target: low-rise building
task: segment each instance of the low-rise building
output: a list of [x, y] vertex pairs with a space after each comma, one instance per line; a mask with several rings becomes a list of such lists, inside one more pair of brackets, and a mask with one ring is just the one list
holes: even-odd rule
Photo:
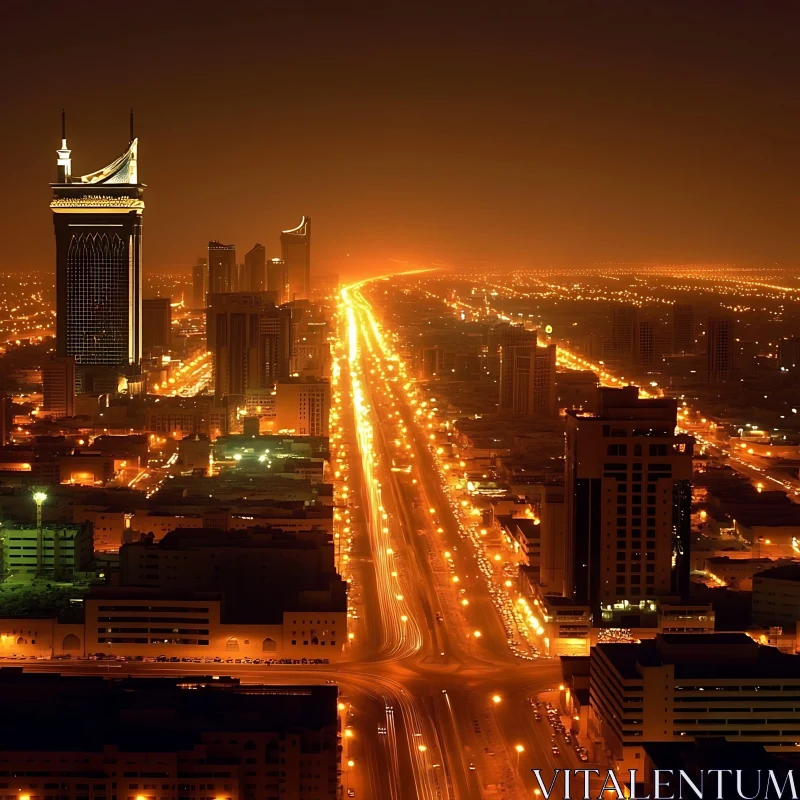
[[741, 742], [761, 743], [768, 750], [794, 753], [800, 732], [800, 670], [800, 658], [756, 643], [744, 634], [669, 634], [631, 644], [597, 644], [591, 651], [590, 686], [590, 721], [593, 733], [603, 739], [610, 759], [622, 770], [642, 768], [645, 742], [691, 741], [697, 737], [722, 736]]
[[337, 690], [334, 686], [240, 686], [238, 679], [199, 677], [106, 679], [102, 676], [69, 676], [25, 673], [5, 668], [0, 671], [0, 701], [7, 712], [0, 723], [0, 748], [3, 752], [5, 793], [16, 798], [45, 796], [128, 798], [145, 797], [149, 800], [166, 800], [179, 796], [190, 800], [307, 799], [332, 800], [338, 796], [339, 772]]
[[800, 618], [800, 564], [789, 564], [768, 569], [753, 576], [752, 597], [752, 614], [754, 622], [767, 626], [779, 626], [794, 631]]

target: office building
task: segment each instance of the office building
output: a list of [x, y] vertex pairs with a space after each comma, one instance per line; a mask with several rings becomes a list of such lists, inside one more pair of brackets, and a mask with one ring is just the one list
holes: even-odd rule
[[685, 434], [676, 435], [677, 405], [674, 399], [638, 399], [638, 387], [630, 386], [617, 389], [601, 388], [598, 414], [575, 411], [567, 411], [566, 480], [566, 581], [568, 595], [580, 604], [591, 604], [596, 618], [610, 619], [618, 612], [647, 607], [649, 601], [670, 596], [682, 596], [688, 593], [692, 462], [693, 438]]
[[673, 307], [672, 320], [672, 352], [678, 354], [691, 354], [695, 352], [694, 310], [692, 305], [676, 303]]
[[315, 378], [279, 380], [276, 385], [275, 408], [275, 431], [290, 431], [297, 434], [315, 436], [328, 436], [331, 393], [329, 381]]
[[221, 294], [211, 293], [207, 313], [207, 332], [208, 350], [213, 353], [215, 395], [219, 399], [229, 395], [242, 396], [248, 392], [273, 387], [277, 380], [288, 378], [291, 353], [292, 331], [291, 309], [272, 305], [269, 293], [235, 293]]
[[66, 145], [66, 132], [62, 129], [62, 146], [58, 153], [58, 180], [52, 184], [53, 198], [51, 203], [56, 241], [56, 344], [58, 357], [74, 357], [80, 389], [90, 389], [88, 375], [98, 372], [122, 373], [137, 368], [141, 357], [141, 284], [142, 276], [141, 243], [144, 186], [138, 180], [137, 140], [133, 138], [124, 154], [103, 169], [81, 176], [71, 174], [71, 152]]
[[246, 286], [243, 290], [254, 292], [262, 292], [268, 289], [267, 283], [266, 262], [266, 252], [263, 245], [256, 243], [252, 249], [245, 254], [245, 280]]
[[532, 356], [537, 344], [537, 331], [528, 330], [518, 325], [502, 325], [497, 332], [500, 355], [500, 370], [498, 411], [502, 414], [515, 413], [524, 413], [527, 406]]
[[143, 300], [142, 309], [143, 329], [142, 333], [143, 343], [143, 350], [149, 353], [157, 349], [168, 351], [171, 345], [172, 312], [170, 298], [154, 298]]
[[611, 333], [607, 354], [609, 359], [619, 361], [630, 361], [634, 353], [637, 324], [637, 308], [624, 306], [614, 308], [612, 312]]
[[225, 293], [233, 291], [233, 287], [236, 276], [236, 253], [234, 245], [226, 245], [216, 241], [211, 241], [208, 245], [208, 294], [219, 293]]
[[800, 656], [784, 654], [775, 648], [759, 645], [743, 633], [665, 634], [633, 644], [599, 644], [592, 648], [590, 659], [589, 719], [591, 729], [602, 737], [617, 767], [623, 770], [641, 768], [643, 744], [656, 742], [689, 742], [699, 737], [722, 736], [743, 743], [761, 743], [768, 751], [796, 753], [797, 732], [800, 723]]
[[335, 686], [292, 686], [240, 685], [238, 678], [211, 676], [122, 678], [27, 673], [3, 668], [0, 672], [0, 699], [7, 711], [0, 726], [0, 738], [7, 775], [3, 777], [7, 794], [16, 798], [146, 798], [150, 800], [274, 800], [336, 800], [339, 773], [337, 690]]
[[708, 325], [706, 333], [707, 343], [707, 360], [708, 380], [712, 383], [724, 382], [730, 379], [733, 367], [733, 340], [732, 319], [725, 317], [713, 317], [708, 320]]
[[65, 356], [51, 359], [42, 365], [43, 397], [42, 414], [56, 418], [70, 417], [74, 415], [75, 391], [75, 361], [73, 357]]
[[283, 259], [273, 258], [266, 264], [267, 276], [267, 290], [276, 294], [276, 303], [281, 304], [288, 302], [289, 298], [289, 288], [287, 267], [286, 263]]
[[310, 269], [311, 218], [304, 216], [296, 228], [282, 231], [280, 236], [281, 248], [281, 258], [286, 264], [288, 288], [288, 300], [292, 301], [296, 300], [309, 299], [311, 290]]
[[192, 308], [199, 309], [206, 307], [206, 299], [208, 291], [208, 257], [199, 257], [192, 270]]

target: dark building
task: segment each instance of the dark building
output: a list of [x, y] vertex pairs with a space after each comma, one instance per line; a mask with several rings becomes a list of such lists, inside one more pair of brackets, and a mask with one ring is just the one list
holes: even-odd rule
[[133, 139], [124, 154], [103, 169], [76, 178], [71, 175], [71, 151], [67, 148], [65, 131], [62, 131], [62, 146], [58, 153], [58, 180], [52, 184], [53, 196], [51, 203], [56, 238], [57, 356], [75, 358], [80, 389], [90, 388], [89, 373], [99, 371], [121, 374], [139, 366], [141, 355], [141, 242], [144, 185], [138, 179], [137, 152], [138, 140]]
[[677, 401], [673, 399], [638, 399], [638, 387], [630, 386], [619, 389], [601, 388], [598, 414], [567, 411], [566, 482], [566, 583], [569, 596], [581, 605], [591, 604], [597, 619], [623, 607], [637, 608], [651, 600], [688, 594], [692, 463], [693, 439], [689, 435], [676, 435]]
[[707, 358], [708, 380], [713, 383], [726, 381], [730, 379], [733, 367], [733, 324], [731, 319], [727, 317], [713, 317], [708, 320], [706, 336], [707, 340]]
[[633, 307], [619, 307], [612, 310], [611, 334], [608, 357], [617, 360], [630, 360], [634, 353], [635, 337], [637, 326], [637, 309]]
[[537, 341], [536, 331], [527, 330], [521, 325], [504, 325], [499, 327], [500, 371], [498, 411], [502, 413], [522, 413], [527, 403], [529, 379]]
[[653, 321], [649, 319], [643, 319], [638, 321], [636, 328], [635, 353], [635, 361], [637, 365], [645, 369], [650, 368], [655, 364], [656, 358], [655, 326]]
[[310, 258], [311, 224], [310, 217], [304, 216], [296, 228], [282, 231], [280, 236], [281, 248], [281, 258], [286, 264], [288, 288], [288, 300], [292, 301], [297, 300], [308, 299], [310, 295]]
[[171, 345], [171, 331], [172, 319], [170, 298], [153, 298], [143, 300], [142, 308], [143, 330], [142, 334], [144, 351], [150, 351], [157, 347], [168, 351]]
[[673, 307], [673, 324], [672, 353], [678, 353], [689, 354], [694, 353], [695, 347], [694, 312], [693, 307], [688, 304], [682, 304], [676, 303]]
[[246, 290], [254, 292], [259, 292], [267, 290], [266, 253], [264, 246], [258, 243], [245, 255], [245, 274]]
[[43, 394], [42, 413], [56, 418], [74, 416], [75, 388], [75, 362], [74, 358], [67, 356], [54, 358], [42, 364]]
[[283, 259], [273, 258], [267, 264], [267, 290], [276, 294], [277, 302], [281, 304], [289, 301], [289, 295], [288, 276], [286, 263]]
[[208, 289], [208, 257], [199, 257], [192, 270], [192, 307], [196, 309], [205, 308]]
[[57, 674], [29, 674], [15, 668], [0, 669], [0, 700], [8, 711], [0, 725], [0, 741], [6, 768], [6, 792], [17, 798], [43, 798], [52, 782], [58, 787], [49, 794], [60, 797], [146, 798], [154, 800], [182, 797], [188, 800], [256, 800], [316, 798], [332, 800], [337, 797], [339, 767], [337, 689], [333, 686], [289, 686], [241, 685], [236, 678], [206, 676], [108, 679], [98, 676], [65, 676]]
[[208, 245], [208, 294], [217, 293], [224, 293], [233, 291], [233, 286], [236, 275], [236, 253], [234, 245], [225, 245], [216, 241], [211, 241]]
[[269, 292], [210, 294], [207, 315], [207, 330], [208, 350], [212, 352], [214, 361], [215, 393], [218, 399], [231, 395], [241, 396], [250, 391], [272, 388], [278, 379], [288, 377], [292, 342], [292, 309], [274, 306]]

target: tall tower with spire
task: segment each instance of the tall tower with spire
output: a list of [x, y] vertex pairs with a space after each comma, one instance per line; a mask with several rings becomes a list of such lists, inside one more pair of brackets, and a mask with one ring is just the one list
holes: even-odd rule
[[51, 202], [56, 240], [57, 355], [75, 358], [77, 391], [110, 391], [119, 385], [123, 377], [137, 374], [141, 355], [142, 277], [141, 244], [144, 183], [138, 181], [137, 139], [133, 138], [133, 116], [131, 112], [131, 139], [125, 153], [103, 169], [80, 176], [72, 176], [71, 153], [67, 146], [65, 118], [62, 111], [62, 140], [57, 162], [57, 182], [52, 184], [53, 198]]

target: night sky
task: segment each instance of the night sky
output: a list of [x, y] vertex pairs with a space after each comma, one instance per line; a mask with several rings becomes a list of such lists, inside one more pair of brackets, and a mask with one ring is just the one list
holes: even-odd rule
[[277, 256], [279, 231], [309, 213], [314, 220], [313, 269], [347, 272], [349, 264], [386, 272], [396, 260], [517, 266], [641, 260], [796, 263], [800, 239], [800, 111], [800, 3], [726, 0], [492, 3], [406, 2], [146, 2], [0, 0], [1, 269], [48, 269], [55, 263], [48, 183], [54, 179], [61, 107], [66, 107], [74, 175], [98, 169], [118, 156], [128, 144], [128, 108], [135, 107], [141, 179], [147, 184], [144, 241], [146, 272], [193, 263], [211, 237], [236, 244], [241, 256], [258, 240]]

